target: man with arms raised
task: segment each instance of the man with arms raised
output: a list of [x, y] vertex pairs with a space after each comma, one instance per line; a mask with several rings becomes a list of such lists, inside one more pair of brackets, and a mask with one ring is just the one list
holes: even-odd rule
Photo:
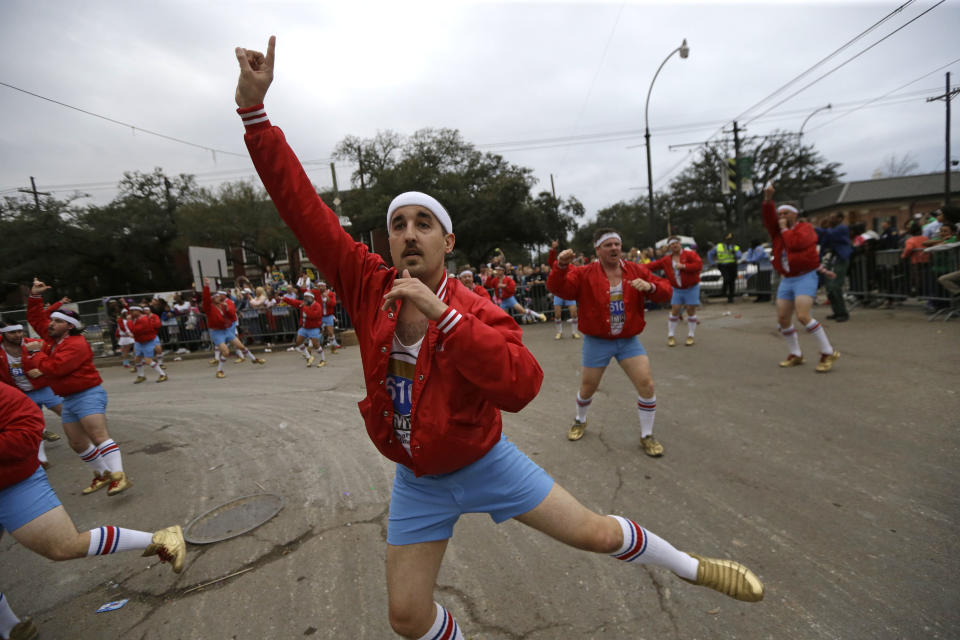
[[382, 454], [397, 464], [388, 520], [386, 566], [390, 624], [397, 633], [408, 638], [464, 638], [449, 612], [433, 601], [436, 578], [455, 523], [463, 512], [488, 513], [497, 522], [513, 518], [577, 548], [612, 554], [624, 560], [666, 567], [682, 577], [743, 600], [756, 601], [762, 597], [762, 583], [739, 563], [696, 558], [680, 551], [626, 518], [599, 515], [585, 508], [503, 436], [500, 410], [519, 411], [537, 394], [544, 374], [522, 342], [520, 329], [508, 315], [471, 292], [445, 271], [444, 262], [455, 241], [451, 217], [437, 199], [416, 191], [398, 195], [387, 208], [388, 237], [394, 268], [343, 231], [335, 214], [321, 201], [279, 128], [270, 125], [262, 103], [273, 76], [275, 38], [270, 38], [267, 53], [236, 49], [241, 72], [235, 97], [246, 128], [245, 140], [254, 163], [282, 218], [291, 228], [313, 263], [330, 279], [356, 329], [368, 396], [358, 404], [370, 438]]

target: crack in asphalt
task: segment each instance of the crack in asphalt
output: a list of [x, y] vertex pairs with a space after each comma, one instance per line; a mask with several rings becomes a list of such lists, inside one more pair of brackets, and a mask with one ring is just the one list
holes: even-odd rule
[[644, 571], [647, 573], [657, 593], [659, 605], [662, 612], [666, 613], [676, 634], [679, 638], [680, 632], [678, 622], [672, 609], [667, 606], [668, 595], [667, 592], [669, 588], [658, 580], [655, 572], [649, 566], [643, 566]]
[[490, 633], [498, 633], [514, 640], [522, 640], [523, 636], [516, 633], [504, 627], [490, 623], [483, 622], [483, 617], [478, 607], [473, 600], [466, 593], [451, 585], [442, 585], [437, 583], [436, 588], [436, 592], [449, 595], [459, 600], [462, 607], [466, 609], [468, 619], [477, 627], [471, 631], [470, 636], [474, 636], [483, 632]]

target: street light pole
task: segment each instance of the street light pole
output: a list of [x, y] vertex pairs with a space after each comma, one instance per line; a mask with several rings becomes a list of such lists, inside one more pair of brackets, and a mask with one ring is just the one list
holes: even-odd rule
[[799, 151], [801, 158], [801, 162], [798, 173], [798, 182], [801, 184], [797, 185], [802, 188], [803, 164], [802, 166], [803, 155], [802, 138], [803, 130], [807, 123], [813, 116], [822, 111], [831, 109], [833, 107], [829, 102], [828, 104], [815, 110], [808, 115], [803, 122], [799, 130], [798, 139], [800, 148]]
[[[650, 232], [655, 242], [657, 234], [656, 229], [652, 173], [650, 140], [649, 121], [648, 117], [649, 113], [649, 105], [650, 97], [654, 83], [656, 79], [663, 67], [673, 54], [680, 52], [680, 57], [684, 59], [688, 57], [689, 53], [689, 47], [685, 38], [681, 45], [669, 53], [660, 65], [654, 75], [649, 87], [645, 105], [645, 139], [647, 162], [648, 186], [649, 220], [649, 224]], [[669, 235], [671, 231], [668, 210], [666, 219], [667, 221], [667, 234]]]

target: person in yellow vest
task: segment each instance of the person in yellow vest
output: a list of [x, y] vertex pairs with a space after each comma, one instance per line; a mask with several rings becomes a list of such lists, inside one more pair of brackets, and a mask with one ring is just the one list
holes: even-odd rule
[[733, 233], [727, 233], [723, 242], [717, 244], [715, 248], [716, 261], [722, 277], [722, 294], [726, 294], [728, 303], [733, 303], [736, 286], [738, 263], [741, 257], [740, 247], [733, 242]]

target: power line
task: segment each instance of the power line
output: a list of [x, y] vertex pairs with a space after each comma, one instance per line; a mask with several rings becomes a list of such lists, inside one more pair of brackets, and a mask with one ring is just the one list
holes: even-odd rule
[[242, 157], [249, 157], [245, 154], [223, 150], [195, 143], [130, 124], [77, 107], [68, 104], [15, 86], [4, 82], [0, 81], [0, 85], [4, 86], [39, 99], [94, 117], [128, 128], [137, 133], [137, 131], [175, 142], [182, 144], [209, 151], [214, 154], [219, 153], [227, 155]]

